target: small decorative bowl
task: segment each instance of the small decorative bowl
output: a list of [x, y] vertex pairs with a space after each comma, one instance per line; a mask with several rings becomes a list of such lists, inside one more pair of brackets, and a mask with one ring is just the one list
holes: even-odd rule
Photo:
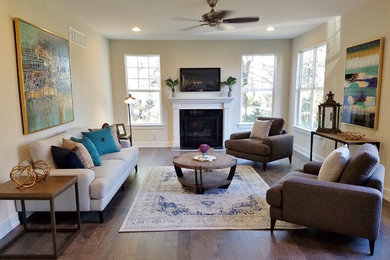
[[356, 132], [350, 132], [349, 131], [340, 133], [337, 134], [347, 140], [359, 140], [365, 136], [365, 134], [364, 133]]

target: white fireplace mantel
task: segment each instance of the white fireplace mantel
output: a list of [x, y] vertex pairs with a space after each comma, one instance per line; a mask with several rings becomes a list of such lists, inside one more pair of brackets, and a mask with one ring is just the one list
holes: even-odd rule
[[230, 104], [234, 99], [231, 97], [172, 97], [168, 99], [172, 103], [173, 117], [173, 147], [180, 147], [180, 109], [223, 109], [223, 141], [227, 139], [230, 132]]

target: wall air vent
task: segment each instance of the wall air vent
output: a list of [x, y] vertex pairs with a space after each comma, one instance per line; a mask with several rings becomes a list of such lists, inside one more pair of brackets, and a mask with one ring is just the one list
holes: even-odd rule
[[86, 38], [85, 34], [82, 33], [78, 31], [71, 27], [69, 27], [69, 38], [70, 42], [77, 45], [82, 47], [86, 47]]

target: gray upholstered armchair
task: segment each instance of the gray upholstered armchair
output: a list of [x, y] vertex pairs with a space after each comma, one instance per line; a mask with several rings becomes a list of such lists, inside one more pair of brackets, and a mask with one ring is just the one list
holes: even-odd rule
[[271, 120], [272, 124], [269, 132], [269, 136], [260, 140], [256, 139], [250, 138], [250, 131], [247, 132], [235, 133], [230, 136], [230, 139], [225, 141], [226, 153], [237, 157], [259, 162], [263, 163], [263, 170], [266, 171], [266, 163], [288, 157], [291, 162], [293, 151], [293, 136], [288, 134], [283, 128], [284, 124], [284, 119], [280, 118], [273, 118], [259, 117], [258, 120]]
[[271, 231], [273, 231], [276, 220], [281, 220], [305, 226], [312, 227], [343, 234], [365, 238], [369, 240], [370, 254], [373, 255], [375, 242], [379, 232], [382, 204], [385, 169], [382, 164], [378, 164], [371, 176], [360, 185], [342, 183], [343, 176], [346, 172], [351, 170], [356, 172], [360, 169], [366, 167], [367, 163], [357, 155], [367, 156], [367, 152], [363, 146], [362, 149], [358, 150], [350, 160], [343, 172], [339, 182], [320, 181], [316, 178], [322, 164], [317, 162], [312, 162], [304, 166], [303, 172], [294, 171], [289, 173], [275, 184], [267, 191], [266, 199], [270, 206]]

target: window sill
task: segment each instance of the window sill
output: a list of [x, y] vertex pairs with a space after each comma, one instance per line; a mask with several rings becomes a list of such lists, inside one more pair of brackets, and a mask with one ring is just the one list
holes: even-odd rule
[[[315, 131], [313, 128], [313, 130], [301, 127], [302, 126], [293, 125], [292, 127], [294, 131], [298, 132], [302, 134], [310, 136], [311, 135], [311, 131]], [[312, 136], [316, 139], [322, 139], [322, 137], [316, 135]]]
[[236, 125], [238, 126], [237, 127], [240, 129], [252, 129], [253, 127], [253, 123], [240, 123]]
[[136, 125], [132, 124], [132, 128], [134, 129], [141, 130], [160, 129], [164, 129], [166, 127], [165, 124], [138, 124]]
[[294, 130], [303, 134], [310, 135], [313, 130], [302, 127], [297, 125], [293, 125], [292, 127]]

